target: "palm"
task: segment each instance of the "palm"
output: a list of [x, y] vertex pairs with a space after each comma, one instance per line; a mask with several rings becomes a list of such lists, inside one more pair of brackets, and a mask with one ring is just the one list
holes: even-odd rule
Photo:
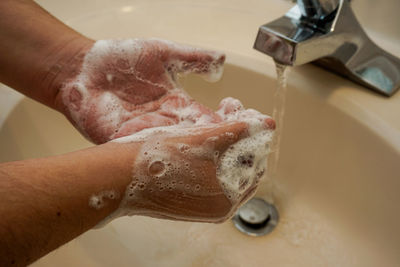
[[[177, 73], [184, 73], [193, 72], [202, 74], [221, 67], [224, 61], [224, 55], [175, 45], [167, 42], [156, 40], [143, 41], [139, 40], [128, 40], [124, 41], [104, 41], [93, 48], [87, 55], [83, 64], [81, 74], [63, 88], [63, 102], [67, 111], [67, 115], [74, 124], [87, 138], [96, 143], [103, 143], [115, 138], [132, 134], [146, 128], [170, 125], [186, 122], [193, 122], [200, 117], [207, 118], [211, 122], [218, 122], [222, 118], [208, 108], [197, 103], [181, 90], [177, 88], [175, 77]], [[192, 113], [183, 116], [178, 111], [190, 107]]]

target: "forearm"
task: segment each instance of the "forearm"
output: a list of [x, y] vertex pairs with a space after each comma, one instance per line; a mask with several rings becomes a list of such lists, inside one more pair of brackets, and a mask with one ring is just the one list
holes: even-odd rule
[[[24, 265], [35, 260], [93, 227], [117, 208], [127, 185], [131, 180], [132, 164], [136, 153], [133, 145], [126, 146], [112, 143], [64, 155], [47, 158], [0, 164], [0, 237], [0, 266], [7, 266], [14, 262], [17, 266]], [[103, 208], [97, 209], [89, 204], [91, 197], [103, 192], [113, 192], [114, 196], [103, 198]]]
[[65, 80], [74, 76], [79, 68], [85, 51], [91, 47], [93, 41], [85, 37], [68, 27], [45, 11], [33, 1], [27, 0], [2, 0], [0, 3], [0, 34], [1, 38], [0, 47], [0, 81], [30, 97], [51, 107], [55, 107], [54, 101], [60, 87]]

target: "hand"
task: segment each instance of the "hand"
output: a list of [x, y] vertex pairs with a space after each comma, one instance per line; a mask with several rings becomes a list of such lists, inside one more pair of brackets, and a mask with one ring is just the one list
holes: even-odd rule
[[[141, 152], [134, 164], [132, 182], [127, 189], [119, 212], [123, 214], [137, 214], [163, 218], [197, 221], [219, 222], [228, 219], [239, 205], [254, 193], [259, 180], [265, 171], [268, 138], [263, 138], [259, 144], [263, 152], [254, 160], [256, 147], [246, 147], [239, 152], [233, 148], [233, 158], [226, 159], [227, 149], [235, 146], [238, 141], [258, 133], [266, 133], [276, 126], [271, 118], [251, 109], [245, 110], [240, 102], [232, 98], [224, 98], [216, 112], [196, 102], [177, 86], [176, 74], [193, 72], [198, 74], [219, 76], [225, 58], [222, 54], [174, 44], [170, 42], [158, 40], [130, 40], [120, 41], [98, 41], [86, 55], [79, 75], [66, 82], [60, 94], [63, 111], [76, 127], [90, 140], [96, 143], [102, 143], [116, 139], [116, 142], [143, 142]], [[231, 169], [238, 172], [233, 176], [227, 177], [225, 172]], [[228, 166], [229, 161], [235, 162], [236, 166]], [[259, 126], [249, 131], [254, 123]], [[172, 126], [163, 128], [155, 128], [159, 126]]]
[[[234, 213], [238, 206], [253, 195], [261, 178], [265, 172], [267, 153], [267, 144], [270, 139], [270, 126], [262, 114], [243, 110], [230, 113], [235, 120], [207, 126], [184, 127], [184, 128], [171, 127], [160, 129], [147, 129], [138, 134], [114, 140], [125, 145], [142, 143], [133, 165], [132, 182], [128, 185], [119, 209], [113, 216], [132, 215], [143, 215], [160, 218], [191, 221], [214, 222], [222, 222], [229, 218]], [[250, 114], [255, 115], [251, 128], [249, 124], [239, 120]], [[252, 144], [248, 141], [257, 134], [258, 140]]]
[[[223, 54], [181, 45], [166, 41], [153, 39], [149, 40], [131, 39], [133, 40], [107, 40], [97, 41], [85, 56], [80, 74], [65, 83], [60, 92], [58, 102], [62, 110], [78, 130], [90, 140], [98, 144], [123, 136], [129, 135], [146, 128], [186, 123], [191, 124], [200, 118], [208, 122], [218, 122], [222, 119], [210, 109], [196, 102], [177, 86], [176, 77], [178, 73], [195, 73], [209, 76], [209, 78], [218, 79], [225, 59]], [[187, 108], [191, 110], [190, 115], [179, 112]]]

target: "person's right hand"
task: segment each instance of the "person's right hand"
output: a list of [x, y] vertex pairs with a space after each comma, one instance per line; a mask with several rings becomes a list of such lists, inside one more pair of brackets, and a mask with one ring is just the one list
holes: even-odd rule
[[[265, 172], [268, 146], [271, 135], [269, 120], [265, 120], [266, 116], [252, 111], [253, 121], [252, 126], [242, 120], [240, 113], [247, 114], [245, 110], [231, 112], [235, 113], [237, 120], [223, 122], [206, 126], [199, 126], [180, 128], [165, 128], [157, 130], [144, 130], [136, 135], [123, 137], [114, 141], [128, 146], [133, 143], [140, 144], [133, 167], [132, 182], [128, 185], [119, 208], [114, 217], [126, 215], [144, 215], [159, 218], [189, 221], [212, 222], [217, 223], [225, 221], [232, 216], [238, 207], [252, 196]], [[258, 140], [253, 144], [248, 140], [250, 136], [258, 135]]]

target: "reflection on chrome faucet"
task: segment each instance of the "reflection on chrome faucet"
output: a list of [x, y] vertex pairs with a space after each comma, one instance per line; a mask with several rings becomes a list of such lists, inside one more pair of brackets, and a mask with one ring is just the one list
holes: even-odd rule
[[357, 20], [350, 6], [349, 0], [298, 0], [296, 5], [282, 17], [260, 27], [255, 43], [254, 48], [272, 57], [278, 62], [285, 65], [296, 66], [312, 62], [335, 72], [384, 95], [391, 96], [400, 88], [400, 60], [377, 46], [366, 34]]

